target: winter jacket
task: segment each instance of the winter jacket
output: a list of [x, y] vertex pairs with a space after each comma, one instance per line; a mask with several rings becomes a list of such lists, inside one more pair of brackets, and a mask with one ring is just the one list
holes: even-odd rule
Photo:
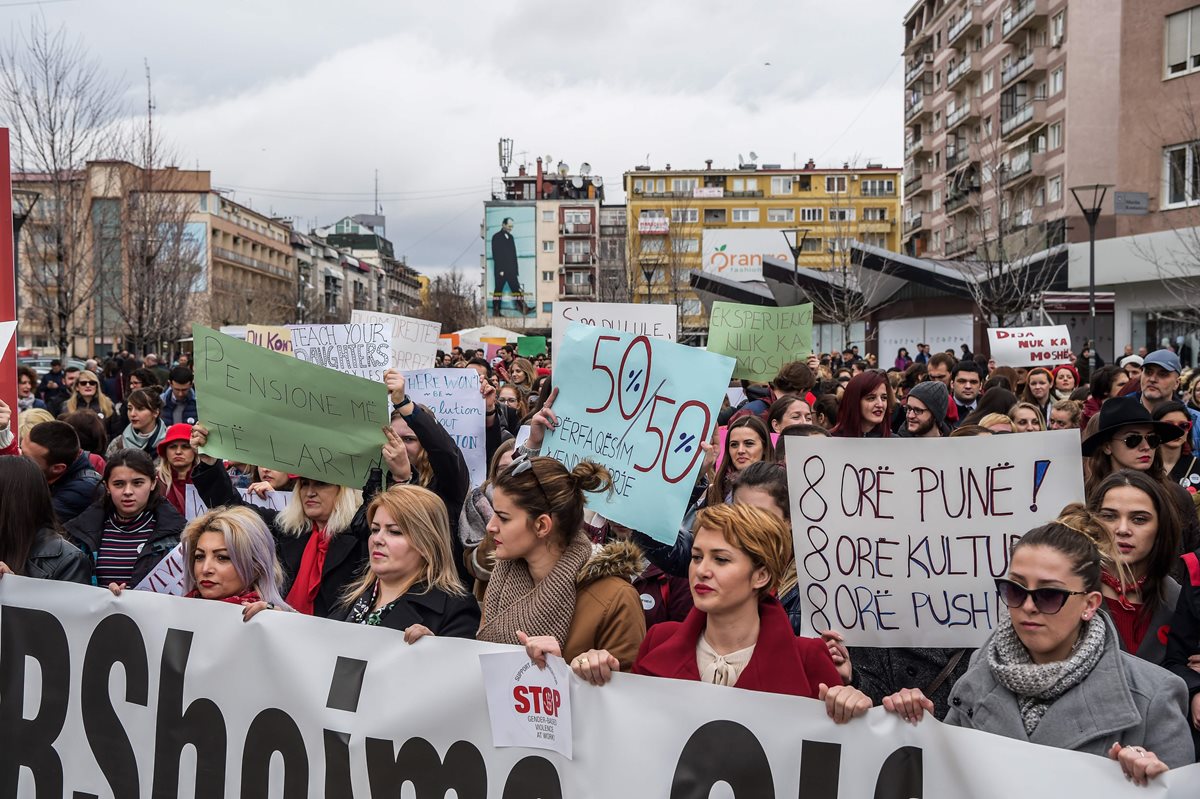
[[[1166, 653], [1162, 665], [1186, 682], [1190, 702], [1200, 693], [1200, 673], [1188, 667], [1188, 658], [1192, 655], [1200, 655], [1200, 550], [1185, 554], [1182, 558], [1188, 578], [1182, 588], [1172, 616], [1167, 636]], [[1200, 731], [1193, 727], [1192, 733], [1196, 757], [1200, 763]]]
[[[160, 498], [154, 508], [155, 527], [153, 533], [144, 545], [134, 566], [129, 585], [136, 586], [157, 566], [159, 562], [179, 544], [186, 521], [166, 500]], [[78, 546], [94, 569], [97, 556], [102, 544], [103, 531], [108, 512], [101, 499], [96, 501], [66, 526], [68, 536]]]
[[[420, 624], [429, 629], [435, 636], [474, 639], [480, 623], [480, 611], [478, 603], [472, 595], [452, 595], [436, 587], [425, 590], [424, 584], [417, 584], [403, 596], [381, 620], [379, 626], [401, 632], [414, 624]], [[336, 620], [347, 621], [353, 605], [337, 607], [329, 617]]]
[[90, 584], [92, 580], [92, 563], [79, 549], [55, 530], [43, 528], [39, 530], [27, 559], [24, 571], [24, 577]]
[[[753, 654], [735, 684], [735, 688], [817, 698], [820, 683], [830, 686], [843, 684], [823, 640], [795, 636], [783, 609], [773, 597], [767, 596], [759, 603], [760, 629]], [[634, 662], [633, 673], [696, 681], [700, 680], [696, 651], [698, 641], [706, 626], [706, 613], [694, 608], [684, 621], [657, 624], [649, 630]]]
[[[1163, 665], [1166, 657], [1166, 650], [1171, 621], [1181, 592], [1180, 584], [1169, 576], [1164, 579], [1163, 590], [1164, 597], [1151, 619], [1146, 633], [1135, 654], [1139, 658], [1158, 665]], [[1118, 635], [1118, 643], [1123, 651], [1127, 651], [1123, 640]], [[1107, 613], [1107, 604], [1101, 604], [1101, 611]]]
[[169, 386], [160, 394], [163, 405], [160, 417], [168, 427], [172, 424], [177, 423], [195, 424], [198, 418], [195, 388], [189, 389], [186, 399], [181, 401], [176, 399], [173, 390]]
[[934, 716], [943, 720], [950, 709], [950, 694], [955, 683], [968, 669], [973, 649], [967, 649], [951, 672], [933, 692], [928, 689], [958, 650], [950, 648], [911, 648], [849, 647], [852, 666], [852, 684], [870, 696], [875, 705], [881, 705], [883, 698], [905, 688], [920, 688], [935, 705]]
[[654, 565], [647, 564], [645, 571], [633, 581], [633, 585], [639, 596], [645, 617], [647, 630], [655, 624], [672, 621], [683, 621], [691, 611], [693, 604], [688, 578], [669, 575]]
[[94, 469], [87, 452], [81, 451], [74, 461], [62, 475], [50, 485], [53, 506], [60, 524], [66, 525], [77, 516], [84, 512], [96, 499], [101, 478], [99, 473]]
[[646, 634], [645, 618], [640, 601], [631, 581], [640, 572], [641, 558], [637, 547], [627, 542], [612, 542], [594, 553], [581, 570], [577, 580], [576, 604], [563, 651], [563, 657], [569, 662], [590, 649], [605, 649], [618, 660], [623, 671], [628, 671]]
[[[192, 479], [198, 494], [207, 507], [212, 508], [225, 505], [242, 505], [256, 512], [270, 528], [276, 542], [277, 555], [284, 572], [281, 594], [286, 597], [298, 570], [311, 533], [299, 536], [289, 535], [278, 523], [278, 511], [246, 503], [234, 486], [222, 462], [210, 464], [198, 462], [192, 472]], [[347, 529], [334, 535], [329, 542], [322, 570], [320, 585], [314, 603], [314, 616], [328, 617], [339, 611], [340, 599], [347, 586], [360, 575], [369, 555], [367, 543], [370, 529], [366, 519], [365, 502], [356, 513]]]
[[945, 722], [956, 726], [981, 730], [1014, 739], [1106, 757], [1114, 741], [1126, 746], [1142, 746], [1154, 753], [1172, 769], [1192, 763], [1195, 755], [1185, 715], [1187, 691], [1182, 679], [1166, 670], [1119, 650], [1117, 631], [1105, 616], [1107, 631], [1102, 657], [1083, 681], [1067, 691], [1050, 705], [1031, 736], [1026, 734], [1016, 695], [999, 683], [988, 664], [986, 654], [991, 640], [974, 654], [969, 670], [955, 684]]

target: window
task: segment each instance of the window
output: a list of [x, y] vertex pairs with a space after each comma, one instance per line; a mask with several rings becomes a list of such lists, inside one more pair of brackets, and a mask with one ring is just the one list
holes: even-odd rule
[[892, 196], [895, 192], [895, 184], [894, 180], [888, 179], [870, 179], [861, 181], [861, 192], [862, 196]]
[[983, 74], [982, 83], [982, 90], [984, 93], [991, 92], [994, 87], [994, 70], [990, 69]]
[[826, 176], [825, 181], [827, 193], [845, 193], [847, 189], [847, 178], [844, 176]]
[[554, 247], [554, 240], [542, 240], [542, 252], [553, 252], [555, 248]]
[[854, 209], [846, 208], [831, 208], [829, 211], [829, 222], [846, 222], [853, 221], [855, 217]]
[[802, 222], [822, 222], [824, 218], [824, 208], [800, 208]]
[[672, 223], [697, 223], [699, 220], [699, 209], [693, 208], [673, 208], [671, 211], [671, 219]]
[[591, 254], [591, 242], [586, 239], [570, 239], [565, 242], [564, 252], [569, 255], [584, 256]]
[[698, 186], [698, 179], [694, 178], [673, 178], [671, 184], [671, 191], [675, 192], [691, 194]]
[[591, 211], [588, 209], [574, 209], [564, 211], [564, 223], [569, 224], [590, 225], [591, 221]]
[[814, 237], [810, 236], [803, 239], [801, 251], [806, 253], [821, 252], [823, 249], [823, 240], [819, 237]]
[[793, 191], [793, 183], [791, 177], [771, 177], [771, 194], [776, 195], [790, 195]]
[[1046, 201], [1046, 187], [1040, 187], [1034, 192], [1033, 206], [1038, 207], [1044, 206]]
[[732, 181], [733, 186], [732, 191], [737, 192], [757, 191], [757, 178], [734, 178]]
[[941, 129], [942, 125], [942, 115], [940, 111], [935, 111], [933, 118], [932, 129], [936, 131]]
[[1062, 66], [1051, 72], [1049, 87], [1049, 95], [1052, 96], [1062, 92], [1064, 87], [1064, 70]]
[[1062, 147], [1062, 122], [1052, 123], [1048, 128], [1048, 149], [1053, 150]]
[[931, 211], [937, 211], [941, 206], [942, 193], [940, 189], [932, 191], [929, 209]]
[[654, 237], [652, 238], [642, 238], [640, 244], [640, 250], [641, 254], [658, 254], [664, 252], [664, 239], [660, 237]]
[[542, 307], [542, 312], [548, 314], [553, 314], [553, 302], [543, 302]]
[[588, 271], [566, 271], [564, 275], [564, 282], [569, 285], [586, 285], [590, 283]]
[[767, 222], [785, 222], [787, 223], [794, 222], [795, 212], [793, 208], [772, 208], [767, 210]]
[[986, 23], [984, 30], [984, 45], [990, 45], [994, 40], [994, 23], [990, 21]]
[[759, 222], [759, 209], [755, 208], [736, 208], [732, 210], [732, 222]]
[[861, 235], [860, 239], [864, 244], [882, 249], [887, 249], [887, 234], [881, 233], [866, 233]]
[[702, 306], [700, 300], [688, 298], [681, 301], [680, 306], [680, 311], [682, 316], [691, 317], [700, 315], [702, 311]]
[[665, 209], [642, 209], [639, 213], [639, 220], [662, 219], [666, 219], [666, 213]]
[[849, 250], [854, 240], [847, 237], [837, 237], [829, 239], [829, 251], [835, 253]]
[[1051, 45], [1056, 46], [1062, 43], [1065, 37], [1065, 10], [1055, 15], [1052, 19], [1050, 28], [1051, 36]]
[[554, 279], [554, 271], [542, 271], [541, 276], [541, 280], [544, 282], [552, 282]]
[[671, 250], [675, 253], [698, 253], [700, 248], [700, 242], [698, 238], [690, 237], [688, 238], [673, 238], [671, 244]]
[[1177, 75], [1200, 70], [1200, 5], [1166, 17], [1166, 78]]
[[634, 193], [643, 191], [643, 180], [639, 178], [633, 180], [633, 189]]
[[[942, 234], [941, 230], [937, 230], [933, 232], [932, 241], [932, 249], [936, 251], [941, 249]], [[990, 22], [989, 25], [990, 28]]]
[[887, 208], [865, 208], [864, 210], [863, 217], [864, 221], [885, 221], [888, 219], [887, 212]]
[[[542, 222], [554, 222], [554, 212], [551, 208], [551, 210], [543, 210], [542, 215]], [[636, 181], [637, 184], [640, 184], [640, 181]]]
[[1062, 176], [1055, 176], [1048, 179], [1047, 184], [1047, 198], [1049, 202], [1054, 203], [1061, 201], [1062, 197]]
[[1166, 206], [1194, 205], [1200, 203], [1200, 141], [1167, 148], [1164, 151], [1164, 177]]

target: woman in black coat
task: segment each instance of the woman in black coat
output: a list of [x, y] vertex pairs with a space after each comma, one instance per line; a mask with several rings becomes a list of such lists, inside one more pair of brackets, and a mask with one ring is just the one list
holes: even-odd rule
[[56, 519], [49, 488], [41, 471], [30, 459], [19, 457], [2, 457], [0, 461], [0, 575], [7, 574], [89, 584], [92, 576], [91, 563], [79, 549], [63, 538]]
[[443, 502], [432, 492], [416, 486], [395, 486], [376, 496], [367, 507], [366, 516], [370, 526], [368, 570], [348, 588], [337, 611], [332, 617], [360, 624], [387, 627], [404, 633], [405, 640], [410, 644], [427, 635], [474, 639], [480, 620], [480, 610], [473, 596], [463, 590], [452, 559], [448, 516]]

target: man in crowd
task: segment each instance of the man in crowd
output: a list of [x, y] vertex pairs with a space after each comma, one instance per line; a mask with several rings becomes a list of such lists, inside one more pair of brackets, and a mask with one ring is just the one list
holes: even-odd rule
[[193, 373], [188, 367], [176, 366], [169, 372], [169, 386], [161, 396], [163, 404], [161, 417], [168, 425], [184, 423], [193, 425], [198, 419], [198, 415], [195, 391], [193, 385]]
[[[1180, 383], [1181, 362], [1177, 354], [1166, 349], [1160, 349], [1146, 356], [1142, 370], [1140, 398], [1143, 406], [1151, 413], [1161, 404], [1176, 399]], [[1192, 423], [1190, 439], [1193, 451], [1200, 451], [1200, 412], [1188, 407], [1188, 413]]]
[[932, 381], [942, 382], [949, 390], [951, 378], [951, 373], [956, 363], [956, 359], [950, 354], [944, 352], [940, 352], [929, 357], [927, 368], [928, 378]]
[[57, 390], [48, 393], [46, 404], [50, 413], [56, 417], [60, 415], [65, 404], [69, 399], [74, 389], [74, 385], [80, 371], [78, 367], [73, 365], [67, 367], [62, 374], [61, 382]]
[[159, 381], [160, 385], [166, 382], [169, 376], [168, 371], [160, 362], [156, 353], [148, 353], [144, 358], [143, 364], [144, 368], [148, 369], [155, 374]]
[[951, 374], [951, 386], [958, 419], [961, 420], [975, 410], [982, 385], [982, 378], [979, 365], [972, 360], [963, 359], [955, 365]]
[[39, 424], [30, 429], [21, 443], [21, 452], [40, 468], [50, 487], [53, 506], [59, 522], [64, 525], [81, 513], [94, 501], [101, 478], [92, 466], [87, 453], [81, 450], [77, 433], [69, 424], [58, 420]]
[[904, 404], [906, 420], [905, 426], [900, 432], [900, 437], [929, 437], [934, 438], [948, 435], [950, 431], [946, 423], [946, 414], [949, 403], [949, 394], [944, 384], [934, 381], [926, 381], [917, 384], [909, 391]]
[[928, 364], [931, 356], [930, 353], [930, 345], [923, 343], [919, 343], [917, 346], [918, 352], [914, 360], [915, 363]]

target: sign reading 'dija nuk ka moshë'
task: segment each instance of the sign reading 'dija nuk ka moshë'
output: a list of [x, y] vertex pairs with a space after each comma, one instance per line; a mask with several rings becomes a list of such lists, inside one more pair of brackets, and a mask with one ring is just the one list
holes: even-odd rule
[[1065, 325], [1007, 328], [989, 328], [988, 332], [991, 357], [998, 366], [1024, 367], [1041, 366], [1051, 366], [1074, 363], [1075, 357], [1072, 349], [1069, 329]]

